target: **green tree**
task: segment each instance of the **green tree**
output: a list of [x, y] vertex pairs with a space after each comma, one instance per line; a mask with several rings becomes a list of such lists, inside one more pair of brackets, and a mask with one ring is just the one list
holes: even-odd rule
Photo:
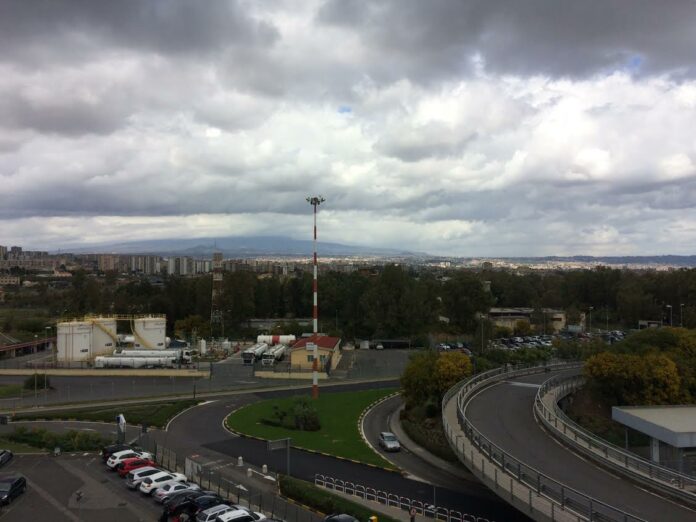
[[401, 383], [404, 397], [408, 407], [425, 403], [438, 395], [439, 391], [436, 378], [438, 354], [435, 350], [426, 350], [412, 354], [401, 378]]

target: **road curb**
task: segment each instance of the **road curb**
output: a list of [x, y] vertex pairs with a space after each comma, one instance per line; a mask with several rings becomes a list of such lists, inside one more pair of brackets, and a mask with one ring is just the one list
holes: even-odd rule
[[[291, 445], [293, 449], [320, 455], [358, 464], [394, 473], [402, 474], [401, 470], [397, 469], [392, 469], [374, 464], [364, 462], [357, 460], [299, 446]], [[227, 426], [226, 420], [232, 415], [243, 408], [250, 405], [244, 405], [232, 411], [225, 416], [222, 421], [223, 428], [231, 434], [237, 436], [267, 442], [267, 439], [237, 431]], [[358, 418], [358, 429], [364, 442], [367, 442], [361, 429], [362, 421], [366, 410], [364, 410]], [[367, 409], [370, 409], [380, 402], [401, 392], [395, 392], [376, 401], [369, 405]], [[374, 450], [368, 442], [367, 446]]]
[[363, 426], [365, 417], [370, 413], [370, 411], [382, 403], [392, 398], [401, 394], [402, 392], [398, 391], [392, 393], [373, 402], [364, 409], [358, 419], [358, 430], [362, 439], [371, 450], [381, 458], [391, 463], [396, 469], [396, 470], [383, 467], [381, 469], [398, 473], [402, 475], [405, 475], [404, 471], [398, 466], [375, 449], [365, 435]]

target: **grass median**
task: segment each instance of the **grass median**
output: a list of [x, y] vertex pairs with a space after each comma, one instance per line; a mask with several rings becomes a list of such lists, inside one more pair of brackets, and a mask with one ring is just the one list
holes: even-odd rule
[[200, 402], [200, 401], [192, 399], [178, 401], [153, 403], [149, 404], [130, 405], [122, 407], [94, 408], [88, 408], [77, 410], [37, 413], [19, 413], [15, 416], [15, 420], [34, 420], [38, 419], [49, 420], [69, 420], [115, 422], [117, 414], [123, 414], [129, 424], [134, 425], [145, 424], [156, 427], [163, 428], [169, 420], [182, 411]]
[[395, 391], [394, 389], [378, 389], [353, 392], [325, 393], [320, 395], [319, 399], [311, 402], [318, 412], [321, 428], [317, 431], [302, 431], [264, 424], [261, 419], [271, 419], [276, 408], [289, 409], [297, 396], [266, 400], [246, 406], [228, 416], [225, 422], [228, 428], [243, 434], [271, 440], [291, 437], [293, 447], [308, 449], [395, 470], [394, 466], [374, 452], [363, 440], [358, 429], [358, 419], [363, 411], [373, 402]]

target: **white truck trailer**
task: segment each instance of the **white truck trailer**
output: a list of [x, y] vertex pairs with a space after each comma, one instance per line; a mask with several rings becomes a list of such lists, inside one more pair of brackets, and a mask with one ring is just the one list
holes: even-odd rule
[[272, 347], [263, 354], [262, 359], [262, 365], [269, 366], [273, 365], [277, 362], [282, 360], [284, 356], [286, 350], [286, 346], [281, 344], [276, 346]]
[[188, 364], [192, 361], [192, 355], [190, 349], [176, 349], [154, 350], [146, 350], [125, 349], [121, 350], [116, 350], [113, 352], [113, 356], [118, 357], [147, 357], [145, 358], [154, 357], [167, 357], [175, 359], [177, 363]]
[[268, 344], [264, 343], [258, 343], [243, 351], [241, 355], [242, 356], [243, 364], [247, 365], [251, 365], [262, 358], [264, 354], [269, 348]]
[[173, 368], [178, 364], [177, 359], [170, 356], [156, 357], [143, 357], [115, 356], [97, 356], [94, 361], [94, 368], [145, 368], [152, 367]]

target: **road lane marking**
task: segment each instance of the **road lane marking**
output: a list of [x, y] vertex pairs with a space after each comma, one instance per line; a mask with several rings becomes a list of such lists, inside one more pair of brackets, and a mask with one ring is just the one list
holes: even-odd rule
[[533, 388], [539, 389], [542, 386], [539, 384], [526, 383], [522, 382], [510, 381], [503, 381], [503, 384], [508, 384], [514, 386]]
[[26, 481], [30, 487], [55, 508], [63, 514], [68, 518], [74, 522], [81, 522], [81, 519], [76, 516], [70, 511], [66, 508], [56, 499], [45, 490], [39, 486], [33, 481]]

